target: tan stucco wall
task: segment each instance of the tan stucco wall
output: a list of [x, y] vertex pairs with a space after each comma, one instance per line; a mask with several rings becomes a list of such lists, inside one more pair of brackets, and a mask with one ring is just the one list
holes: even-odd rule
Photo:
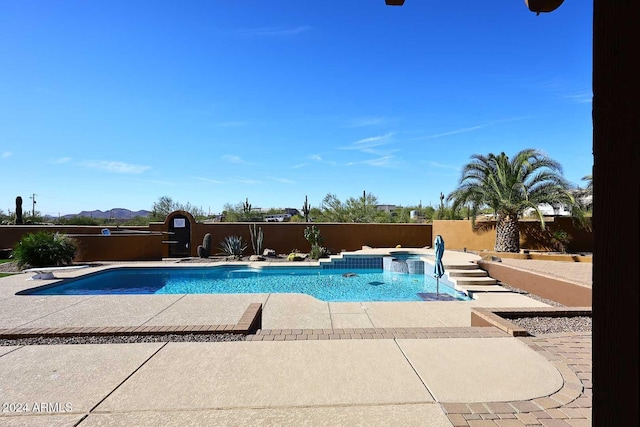
[[[20, 240], [23, 235], [40, 231], [45, 231], [53, 233], [59, 232], [65, 234], [91, 234], [100, 235], [102, 229], [107, 228], [114, 232], [119, 232], [122, 228], [109, 226], [68, 226], [46, 225], [2, 225], [0, 228], [0, 249], [11, 248]], [[134, 226], [132, 227], [123, 227], [122, 229], [140, 231], [146, 231], [150, 228], [143, 226]]]
[[137, 260], [141, 261], [162, 260], [162, 234], [113, 234], [109, 236], [105, 236], [93, 234], [77, 235], [68, 235], [77, 242], [78, 251], [74, 260], [76, 262], [105, 261], [126, 261]]
[[[160, 234], [139, 233], [131, 234], [122, 233], [118, 227], [91, 226], [56, 226], [22, 225], [20, 226], [0, 226], [0, 249], [13, 248], [23, 235], [40, 231], [45, 231], [53, 233], [58, 232], [68, 235], [76, 241], [78, 248], [75, 260], [76, 262], [128, 260], [162, 260], [162, 247]], [[127, 227], [128, 230], [148, 232], [148, 227]], [[111, 236], [101, 236], [101, 230], [105, 228], [112, 230]]]
[[[438, 234], [443, 236], [447, 249], [477, 251], [493, 251], [495, 243], [495, 222], [477, 222], [474, 230], [470, 221], [435, 220], [432, 224], [364, 224], [342, 223], [256, 223], [263, 231], [264, 236], [263, 249], [270, 248], [281, 254], [296, 249], [303, 252], [309, 251], [310, 245], [304, 238], [304, 228], [314, 225], [320, 230], [325, 246], [335, 253], [345, 250], [359, 250], [362, 246], [381, 247], [417, 247], [432, 246], [434, 237]], [[555, 251], [548, 243], [549, 233], [558, 228], [565, 230], [573, 237], [568, 249], [572, 252], [592, 252], [593, 233], [573, 226], [570, 218], [557, 218], [553, 221], [547, 221], [547, 231], [543, 232], [537, 222], [521, 222], [521, 248], [536, 251]], [[112, 255], [101, 249], [91, 249], [94, 259], [112, 260], [116, 257], [127, 260], [144, 259], [156, 259], [159, 252], [160, 258], [169, 256], [169, 244], [162, 242], [170, 240], [168, 233], [169, 222], [178, 212], [168, 216], [165, 222], [151, 224], [147, 227], [126, 227], [127, 230], [152, 231], [158, 234], [165, 233], [161, 238], [153, 237], [146, 240], [130, 238], [131, 244], [109, 247], [120, 254]], [[248, 245], [245, 254], [252, 254], [249, 223], [196, 223], [191, 216], [187, 215], [191, 223], [191, 256], [197, 256], [197, 249], [206, 233], [212, 233], [212, 254], [217, 253], [220, 242], [227, 236], [239, 234]], [[22, 235], [41, 230], [77, 235], [94, 235], [99, 238], [101, 229], [108, 228], [115, 232], [122, 231], [115, 227], [89, 226], [25, 226], [0, 226], [0, 249], [11, 248], [18, 242]], [[102, 244], [105, 240], [85, 238], [85, 245]], [[151, 249], [149, 245], [157, 245], [160, 247]]]
[[[545, 221], [546, 230], [542, 230], [538, 221], [520, 221], [519, 225], [520, 231], [520, 245], [522, 249], [545, 251], [553, 251], [557, 250], [550, 243], [551, 232], [558, 229], [566, 231], [571, 237], [571, 241], [568, 247], [568, 251], [575, 252], [592, 252], [593, 244], [593, 233], [588, 229], [582, 229], [574, 225], [572, 218], [553, 218]], [[494, 251], [496, 234], [494, 221], [477, 221], [474, 228], [470, 220], [433, 220], [433, 236], [441, 234], [448, 249], [465, 249], [474, 251]]]
[[[314, 225], [319, 229], [324, 241], [324, 246], [330, 249], [334, 254], [344, 250], [356, 250], [361, 249], [363, 245], [374, 247], [394, 247], [398, 245], [405, 247], [422, 247], [432, 245], [431, 224], [355, 224], [333, 223], [281, 223], [266, 222], [255, 223], [257, 227], [261, 227], [264, 235], [263, 249], [270, 248], [281, 254], [297, 249], [302, 252], [310, 251], [310, 245], [304, 237], [304, 231], [306, 227]], [[212, 236], [213, 253], [219, 252], [218, 247], [225, 236], [238, 235], [248, 244], [245, 254], [252, 254], [251, 240], [249, 228], [249, 223], [223, 223], [201, 224], [192, 224], [192, 255], [197, 256], [197, 246], [201, 244], [205, 234], [209, 232]]]

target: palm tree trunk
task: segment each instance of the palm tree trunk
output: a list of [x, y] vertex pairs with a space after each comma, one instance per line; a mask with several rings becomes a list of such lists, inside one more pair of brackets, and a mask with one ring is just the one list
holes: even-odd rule
[[517, 215], [503, 215], [499, 214], [496, 227], [496, 238], [495, 251], [500, 252], [520, 252], [519, 239], [519, 232]]

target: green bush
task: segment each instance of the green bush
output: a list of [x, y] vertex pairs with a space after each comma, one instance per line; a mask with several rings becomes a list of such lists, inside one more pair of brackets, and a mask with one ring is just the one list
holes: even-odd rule
[[57, 233], [51, 233], [43, 231], [24, 235], [16, 245], [12, 252], [12, 257], [16, 260], [19, 267], [29, 266], [36, 267], [61, 266], [71, 264], [76, 254], [77, 250], [75, 243], [71, 239], [64, 235]]

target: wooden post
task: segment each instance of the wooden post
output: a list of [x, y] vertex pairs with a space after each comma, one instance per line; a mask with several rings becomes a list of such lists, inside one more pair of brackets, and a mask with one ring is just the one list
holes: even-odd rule
[[638, 35], [639, 3], [631, 0], [594, 0], [593, 53], [593, 93], [594, 211], [593, 218], [594, 240], [593, 277], [593, 426], [640, 426], [638, 410], [638, 344], [640, 340], [638, 324], [639, 291], [640, 285], [638, 263], [640, 259], [638, 244], [640, 212], [639, 207], [639, 183], [638, 176], [640, 137], [640, 118], [638, 106], [640, 70], [638, 66]]

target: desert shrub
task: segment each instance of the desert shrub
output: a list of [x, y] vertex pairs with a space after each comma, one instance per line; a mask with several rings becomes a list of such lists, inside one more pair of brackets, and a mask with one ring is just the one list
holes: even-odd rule
[[321, 246], [323, 243], [323, 239], [318, 228], [314, 226], [306, 227], [304, 231], [304, 237], [310, 244], [312, 248], [317, 246]]
[[73, 240], [62, 234], [42, 231], [24, 235], [16, 245], [12, 252], [12, 256], [20, 267], [29, 266], [33, 267], [60, 266], [71, 264], [76, 254], [77, 250], [76, 246]]
[[329, 251], [324, 247], [322, 246], [323, 242], [323, 239], [318, 228], [313, 226], [309, 227], [306, 227], [304, 231], [304, 236], [306, 240], [310, 243], [311, 247], [310, 254], [309, 252], [311, 258], [316, 260], [322, 257], [325, 257], [329, 255]]
[[319, 246], [313, 246], [309, 254], [310, 257], [315, 260], [322, 258], [328, 257], [330, 255], [330, 251], [325, 247]]
[[247, 246], [242, 240], [242, 236], [228, 236], [220, 243], [219, 250], [220, 248], [223, 254], [229, 256], [242, 257], [243, 253]]
[[101, 225], [101, 223], [98, 219], [85, 216], [75, 216], [68, 218], [60, 218], [54, 221], [56, 224], [65, 225], [75, 225], [94, 226]]

